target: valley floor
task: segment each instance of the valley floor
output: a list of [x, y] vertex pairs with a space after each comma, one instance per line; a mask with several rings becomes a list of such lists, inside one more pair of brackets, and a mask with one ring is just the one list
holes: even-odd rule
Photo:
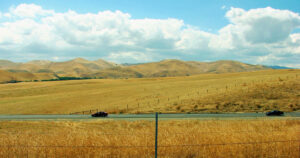
[[97, 109], [100, 111], [106, 111], [110, 113], [151, 113], [155, 112], [172, 113], [205, 113], [228, 112], [263, 112], [275, 109], [287, 112], [300, 110], [300, 70], [269, 70], [249, 72], [218, 74], [208, 74], [180, 77], [150, 78], [134, 79], [105, 79], [66, 81], [40, 82], [34, 82], [10, 84], [0, 84], [0, 114], [67, 114], [77, 112], [88, 111]]

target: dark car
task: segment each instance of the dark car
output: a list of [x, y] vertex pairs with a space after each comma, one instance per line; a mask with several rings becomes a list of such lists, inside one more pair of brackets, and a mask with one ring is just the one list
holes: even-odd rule
[[93, 117], [107, 117], [108, 115], [108, 113], [101, 111], [102, 112], [98, 112], [91, 115]]
[[272, 110], [274, 111], [267, 112], [266, 115], [269, 116], [280, 116], [284, 115], [284, 112], [276, 110]]

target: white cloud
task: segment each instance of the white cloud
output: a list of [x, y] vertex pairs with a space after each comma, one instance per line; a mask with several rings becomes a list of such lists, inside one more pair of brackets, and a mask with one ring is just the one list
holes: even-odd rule
[[232, 8], [226, 13], [226, 17], [233, 23], [232, 28], [231, 28], [233, 32], [237, 32], [240, 37], [245, 39], [246, 41], [252, 43], [274, 43], [286, 40], [289, 36], [292, 31], [298, 27], [300, 27], [300, 16], [297, 14], [287, 10], [279, 10], [268, 7], [266, 8], [252, 9], [248, 11], [238, 8]]
[[262, 64], [271, 63], [277, 64], [284, 63], [287, 61], [298, 63], [291, 58], [299, 58], [299, 49], [300, 45], [299, 38], [299, 34], [292, 34], [291, 32], [295, 29], [300, 27], [300, 16], [296, 13], [286, 10], [279, 10], [268, 7], [264, 8], [252, 9], [248, 11], [238, 8], [232, 8], [226, 13], [226, 17], [230, 20], [231, 24], [228, 25], [219, 30], [219, 34], [217, 36], [213, 36], [210, 42], [210, 47], [222, 52], [223, 54], [234, 55], [241, 58], [247, 58], [253, 60], [249, 62]]
[[11, 18], [13, 16], [9, 13], [4, 13], [3, 16], [9, 18]]
[[262, 63], [272, 61], [277, 60], [277, 61], [281, 59], [280, 57], [277, 57], [271, 54], [264, 56], [259, 56], [257, 60], [258, 60], [258, 62]]
[[292, 44], [294, 44], [299, 47], [300, 47], [300, 33], [293, 33], [295, 34], [291, 34], [290, 37]]
[[0, 19], [2, 17], [0, 24], [0, 58], [7, 57], [2, 52], [7, 52], [16, 57], [21, 58], [25, 56], [35, 56], [43, 58], [48, 57], [57, 60], [79, 56], [91, 58], [97, 58], [101, 57], [107, 59], [120, 62], [142, 62], [174, 57], [191, 60], [206, 60], [229, 59], [245, 61], [255, 63], [274, 63], [296, 64], [298, 63], [295, 59], [299, 58], [300, 50], [300, 34], [290, 33], [295, 29], [300, 27], [300, 16], [296, 13], [286, 10], [281, 10], [270, 8], [271, 7], [246, 10], [239, 8], [232, 8], [226, 13], [226, 17], [231, 23], [219, 30], [217, 34], [207, 32], [184, 23], [184, 21], [179, 19], [133, 19], [130, 14], [119, 11], [103, 11], [96, 14], [92, 13], [80, 14], [71, 10], [61, 13], [43, 9], [42, 7], [34, 4], [22, 4], [5, 13], [0, 13]]
[[52, 10], [45, 10], [40, 6], [33, 4], [21, 4], [14, 8], [10, 8], [10, 13], [15, 16], [26, 18], [26, 17], [33, 18], [38, 16], [42, 16], [54, 14], [54, 11]]
[[124, 61], [129, 62], [136, 62], [134, 63], [142, 62], [146, 62], [153, 61], [152, 56], [143, 52], [118, 52], [114, 53], [115, 52], [111, 53], [105, 58], [108, 60], [120, 63], [123, 63]]
[[56, 61], [60, 59], [59, 57], [56, 56], [54, 57], [51, 58]]
[[189, 28], [181, 31], [181, 35], [180, 33], [181, 38], [176, 44], [177, 48], [183, 51], [186, 50], [197, 50], [195, 51], [208, 50], [209, 48], [209, 43], [212, 37], [216, 35], [199, 30]]

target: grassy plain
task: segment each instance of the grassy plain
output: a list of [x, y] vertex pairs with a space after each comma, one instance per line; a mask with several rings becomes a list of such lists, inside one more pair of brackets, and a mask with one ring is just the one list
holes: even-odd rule
[[71, 81], [34, 82], [11, 84], [0, 84], [0, 114], [65, 114], [93, 109], [97, 109], [107, 111], [111, 113], [136, 113], [160, 111], [161, 112], [244, 112], [267, 111], [273, 109], [277, 109], [285, 111], [296, 111], [300, 109], [300, 70], [265, 70], [263, 71], [234, 73], [218, 74], [208, 74], [180, 77], [150, 78], [134, 79], [102, 79]]
[[[92, 121], [6, 121], [0, 121], [0, 157], [106, 157], [154, 157], [154, 121], [110, 121], [94, 120]], [[279, 157], [298, 158], [300, 154], [299, 148], [300, 144], [299, 132], [300, 126], [299, 120], [291, 120], [257, 119], [255, 120], [221, 120], [199, 121], [194, 120], [160, 121], [158, 131], [158, 153], [159, 157], [185, 157], [189, 158], [198, 157], [258, 157]]]

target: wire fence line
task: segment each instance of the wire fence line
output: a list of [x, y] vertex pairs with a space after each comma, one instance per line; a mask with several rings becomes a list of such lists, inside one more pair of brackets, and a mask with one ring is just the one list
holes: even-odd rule
[[[197, 133], [187, 133], [189, 132], [183, 133], [178, 132], [176, 133], [165, 133], [161, 132], [157, 134], [159, 135], [191, 135], [206, 134], [210, 134], [215, 133], [213, 134], [224, 133], [255, 133], [259, 131], [252, 130], [250, 131], [214, 131], [198, 132], [197, 130]], [[114, 135], [119, 136], [117, 135], [124, 136], [135, 136], [139, 135], [140, 136], [149, 135], [153, 135], [153, 133], [97, 133], [97, 135]], [[278, 132], [290, 132], [287, 130], [264, 130], [263, 132], [265, 133]], [[296, 131], [294, 132], [300, 133], [300, 131]], [[4, 134], [6, 134], [5, 132]]]
[[[203, 134], [218, 133], [255, 133], [258, 131], [254, 131], [254, 130], [252, 131], [229, 131], [231, 132], [225, 131], [217, 131], [219, 132], [213, 131], [202, 132], [192, 133], [168, 133], [168, 135], [192, 135]], [[264, 131], [265, 133], [272, 132], [287, 132], [289, 131], [277, 130], [272, 130], [270, 131]], [[300, 131], [296, 131], [296, 132], [300, 132]], [[165, 133], [161, 133], [159, 134], [163, 134]]]
[[300, 144], [300, 140], [284, 140], [280, 141], [270, 141], [254, 142], [240, 142], [230, 143], [226, 143], [210, 144], [187, 144], [171, 145], [162, 145], [158, 147], [175, 147], [192, 146], [197, 146], [195, 147], [204, 146], [216, 146], [233, 145], [240, 145], [253, 144], [257, 145], [255, 144], [263, 144], [278, 143], [295, 142], [299, 142]]
[[[126, 149], [134, 149], [134, 148], [142, 150], [154, 150], [155, 144], [154, 146], [154, 141], [151, 143], [145, 143], [145, 145], [138, 143], [136, 144], [130, 143], [130, 145], [121, 144], [111, 145], [110, 144], [104, 145], [100, 145], [103, 143], [99, 143], [98, 145], [81, 145], [76, 144], [74, 145], [32, 145], [20, 144], [4, 145], [0, 145], [0, 149], [4, 150], [8, 149], [9, 150], [31, 150], [34, 152], [37, 150], [47, 150], [51, 151], [56, 150], [64, 150], [64, 148], [76, 151], [77, 150], [100, 150], [98, 149], [108, 150], [112, 149], [114, 151], [118, 149], [122, 149], [122, 150], [126, 151]], [[212, 146], [220, 146], [223, 148], [222, 146], [230, 146], [241, 145], [236, 147], [245, 147], [243, 145], [259, 145], [264, 146], [261, 144], [266, 144], [269, 146], [278, 145], [280, 143], [289, 143], [290, 147], [290, 151], [292, 150], [296, 152], [300, 152], [300, 147], [296, 151], [294, 146], [300, 146], [300, 140], [291, 138], [290, 137], [286, 138], [291, 140], [281, 140], [278, 136], [278, 139], [263, 141], [252, 141], [246, 140], [239, 142], [224, 142], [222, 141], [218, 143], [214, 142], [210, 143], [189, 144], [179, 144], [180, 142], [173, 144], [169, 144], [159, 143], [155, 148], [170, 148], [170, 150], [178, 149], [182, 148], [192, 150], [196, 150], [197, 148], [204, 147], [204, 148]], [[164, 136], [161, 138], [166, 138], [165, 136], [169, 136], [180, 135], [187, 136], [185, 135], [193, 136], [206, 134], [207, 135], [211, 134], [234, 133], [257, 133], [255, 132], [269, 133], [273, 135], [279, 135], [284, 134], [292, 130], [279, 130], [275, 128], [272, 129], [262, 130], [261, 129], [255, 130], [248, 128], [249, 130], [244, 129], [240, 130], [238, 129], [231, 131], [218, 131], [218, 127], [204, 131], [190, 132], [174, 132], [164, 129], [160, 129], [158, 134], [155, 136], [159, 135], [159, 137]], [[134, 133], [132, 129], [128, 131], [117, 131], [120, 133], [105, 133], [105, 131], [100, 132], [96, 135], [118, 136], [126, 136], [133, 136], [137, 137], [141, 136], [148, 137], [152, 139], [155, 135], [152, 133], [147, 132], [145, 133], [140, 132]], [[153, 117], [142, 117], [145, 118], [149, 118], [153, 119]], [[300, 131], [293, 131], [291, 132], [295, 132], [299, 133]], [[127, 117], [130, 118], [138, 118], [136, 117]], [[281, 144], [279, 145], [289, 145], [287, 144]], [[255, 147], [253, 146], [245, 146], [248, 147]], [[280, 131], [282, 133], [276, 133]], [[219, 124], [214, 124], [217, 126]], [[190, 141], [186, 143], [191, 143]], [[155, 120], [158, 121], [158, 119]]]
[[87, 110], [83, 111], [70, 113], [70, 115], [75, 115], [84, 114], [82, 115], [86, 114], [90, 114], [100, 111], [97, 109], [90, 109], [92, 110]]
[[[258, 131], [253, 130], [251, 131], [216, 131], [218, 132], [214, 131], [201, 132], [193, 133], [165, 133], [161, 132], [157, 134], [159, 135], [195, 135], [202, 134], [223, 133], [255, 133]], [[153, 133], [127, 133], [129, 134], [125, 133], [98, 133], [98, 135], [123, 135], [127, 136], [126, 135], [130, 136], [143, 135], [153, 135]], [[262, 132], [265, 132], [263, 133], [278, 132], [290, 132], [286, 130], [266, 130]], [[299, 133], [300, 133], [300, 131], [295, 131]]]
[[[0, 145], [0, 148], [153, 148], [154, 145], [147, 145], [129, 146], [113, 146], [115, 145], [109, 146], [89, 145], [71, 146], [73, 145], [34, 145], [30, 146], [24, 145]], [[300, 144], [300, 140], [281, 140], [275, 141], [277, 140], [274, 140], [270, 141], [252, 142], [240, 142], [224, 143], [208, 144], [210, 143], [202, 144], [183, 144], [165, 145], [158, 145], [158, 147], [183, 147], [187, 146], [191, 147], [208, 146], [217, 146], [234, 145], [238, 145], [257, 144], [263, 144], [280, 143], [295, 142], [299, 142]]]

